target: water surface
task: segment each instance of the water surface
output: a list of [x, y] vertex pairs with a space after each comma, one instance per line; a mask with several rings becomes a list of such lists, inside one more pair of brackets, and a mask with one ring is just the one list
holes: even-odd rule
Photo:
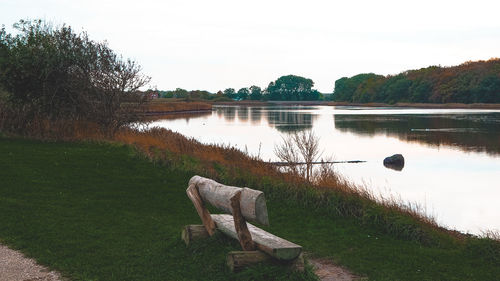
[[[363, 160], [368, 162], [357, 164], [336, 164], [336, 170], [355, 183], [360, 184], [384, 196], [394, 196], [408, 202], [417, 203], [441, 225], [464, 232], [480, 234], [482, 230], [500, 230], [500, 110], [370, 108], [314, 106], [275, 106], [257, 107], [217, 106], [211, 113], [187, 118], [156, 121], [151, 125], [165, 127], [206, 143], [228, 144], [266, 160], [277, 161], [273, 151], [274, 146], [281, 142], [281, 137], [291, 132], [311, 129], [319, 138], [324, 157], [333, 156], [335, 160]], [[382, 163], [384, 158], [400, 152], [405, 158], [405, 166], [401, 172], [385, 168]]]

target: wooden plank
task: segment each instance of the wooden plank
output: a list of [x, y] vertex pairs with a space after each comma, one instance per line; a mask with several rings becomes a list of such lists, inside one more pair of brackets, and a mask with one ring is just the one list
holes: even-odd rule
[[231, 205], [233, 212], [233, 216], [235, 229], [241, 246], [244, 251], [255, 251], [255, 246], [252, 240], [252, 237], [247, 227], [247, 223], [241, 213], [240, 203], [241, 195], [241, 191], [238, 191], [231, 199]]
[[209, 234], [206, 229], [204, 225], [185, 225], [183, 229], [181, 235], [181, 237], [184, 241], [186, 245], [188, 245], [193, 241], [202, 239], [210, 237], [209, 236]]
[[[253, 241], [258, 249], [280, 260], [292, 260], [298, 257], [302, 251], [302, 247], [298, 245], [267, 232], [247, 222], [247, 225]], [[213, 214], [211, 216], [218, 229], [227, 235], [238, 240], [238, 237], [235, 229], [233, 217], [231, 215], [219, 214]]]
[[264, 262], [270, 261], [272, 257], [260, 251], [230, 251], [227, 256], [227, 265], [231, 272], [237, 272], [243, 269], [244, 267]]
[[187, 194], [190, 199], [193, 203], [197, 212], [199, 215], [205, 228], [211, 237], [215, 232], [215, 226], [214, 222], [213, 222], [209, 212], [204, 205], [204, 204], [196, 187], [194, 184], [190, 184], [186, 191]]
[[189, 185], [195, 185], [204, 203], [205, 201], [228, 214], [232, 214], [231, 199], [238, 191], [241, 191], [241, 195], [240, 206], [243, 217], [247, 220], [259, 223], [265, 225], [269, 225], [267, 209], [264, 193], [260, 191], [251, 189], [224, 185], [210, 179], [198, 176], [194, 176], [189, 180]]

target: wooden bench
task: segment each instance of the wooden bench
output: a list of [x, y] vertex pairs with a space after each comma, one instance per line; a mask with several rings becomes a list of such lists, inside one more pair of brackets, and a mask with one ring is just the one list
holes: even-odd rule
[[[224, 185], [210, 179], [196, 176], [190, 179], [186, 193], [193, 203], [204, 225], [186, 225], [182, 232], [182, 238], [188, 246], [190, 241], [211, 236], [218, 230], [223, 233], [239, 241], [243, 251], [233, 251], [228, 254], [227, 263], [232, 271], [238, 270], [248, 265], [273, 259], [282, 263], [289, 263], [294, 269], [303, 270], [302, 247], [265, 231], [247, 222], [247, 220], [264, 225], [269, 225], [267, 209], [264, 193], [257, 190]], [[210, 214], [205, 206], [206, 202], [227, 214]]]

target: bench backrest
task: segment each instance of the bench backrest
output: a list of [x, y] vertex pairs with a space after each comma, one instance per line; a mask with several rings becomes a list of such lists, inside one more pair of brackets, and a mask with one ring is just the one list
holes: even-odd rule
[[269, 225], [267, 209], [264, 193], [260, 191], [244, 187], [245, 188], [224, 185], [210, 179], [198, 176], [194, 176], [189, 180], [189, 185], [195, 185], [199, 192], [200, 196], [204, 203], [209, 203], [220, 210], [232, 215], [231, 199], [237, 192], [241, 191], [240, 207], [242, 216], [247, 220], [266, 225]]

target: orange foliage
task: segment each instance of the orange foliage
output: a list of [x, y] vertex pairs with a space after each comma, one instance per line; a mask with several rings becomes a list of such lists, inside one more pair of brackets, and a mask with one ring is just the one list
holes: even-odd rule
[[134, 146], [150, 158], [157, 160], [169, 160], [168, 157], [175, 157], [190, 156], [202, 162], [200, 166], [205, 168], [207, 172], [213, 176], [217, 177], [214, 166], [219, 165], [242, 172], [261, 176], [278, 175], [278, 171], [272, 165], [265, 163], [247, 155], [233, 147], [218, 145], [205, 145], [200, 143], [194, 139], [189, 139], [182, 135], [163, 128], [153, 128], [146, 131], [140, 131], [132, 129], [124, 129], [118, 132], [112, 140], [122, 143], [129, 144]]

